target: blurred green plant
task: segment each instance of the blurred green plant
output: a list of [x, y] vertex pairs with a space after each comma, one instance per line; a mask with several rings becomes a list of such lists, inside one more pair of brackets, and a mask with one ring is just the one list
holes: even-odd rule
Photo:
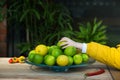
[[97, 22], [97, 17], [96, 19], [95, 17], [93, 22], [88, 22], [85, 24], [78, 23], [80, 24], [78, 24], [79, 30], [80, 31], [75, 31], [75, 35], [74, 33], [75, 37], [75, 40], [81, 42], [86, 42], [87, 43], [92, 41], [97, 42], [101, 44], [106, 44], [107, 42], [106, 30], [107, 26], [102, 24], [102, 20], [98, 21]]
[[[102, 24], [102, 21], [97, 21], [96, 17], [93, 22], [94, 23], [88, 22], [85, 24], [81, 24], [80, 22], [78, 26], [79, 28], [77, 31], [73, 30], [73, 20], [69, 11], [64, 5], [56, 3], [53, 2], [55, 1], [45, 0], [17, 0], [19, 1], [13, 0], [8, 0], [8, 11], [7, 9], [8, 15], [7, 20], [9, 28], [8, 26], [8, 30], [9, 29], [14, 26], [16, 31], [18, 28], [18, 27], [22, 27], [23, 30], [24, 28], [25, 33], [23, 41], [16, 45], [20, 49], [20, 53], [24, 53], [30, 51], [28, 50], [34, 49], [35, 46], [39, 44], [45, 44], [49, 46], [50, 45], [56, 44], [60, 39], [61, 37], [65, 36], [70, 38], [74, 38], [76, 41], [83, 42], [89, 42], [93, 41], [98, 42], [102, 44], [106, 44], [106, 38], [107, 40], [106, 33], [106, 26]], [[21, 34], [23, 34], [22, 32]]]
[[16, 27], [17, 29], [18, 25], [21, 25], [23, 27], [24, 27], [26, 33], [25, 37], [26, 37], [25, 41], [22, 43], [18, 44], [18, 48], [20, 49], [21, 53], [23, 53], [29, 50], [34, 48], [37, 44], [42, 44], [51, 45], [56, 44], [59, 39], [63, 36], [66, 36], [71, 37], [72, 33], [73, 35], [72, 22], [72, 18], [70, 13], [68, 9], [62, 5], [60, 4], [54, 3], [53, 1], [43, 0], [21, 0], [17, 1], [13, 0], [9, 0], [11, 1], [8, 1], [9, 5], [8, 10], [9, 15], [8, 18], [9, 26], [13, 26], [13, 23]]
[[0, 0], [0, 22], [3, 21], [6, 16], [5, 8], [6, 2], [6, 0]]

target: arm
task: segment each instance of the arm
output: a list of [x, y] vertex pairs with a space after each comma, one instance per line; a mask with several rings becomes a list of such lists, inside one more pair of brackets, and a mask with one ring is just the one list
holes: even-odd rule
[[64, 43], [60, 46], [64, 46], [62, 47], [65, 48], [69, 46], [75, 46], [77, 48], [82, 50], [82, 52], [86, 53], [91, 57], [97, 60], [98, 61], [99, 61], [107, 65], [114, 67], [118, 69], [120, 69], [120, 47], [118, 48], [111, 47], [104, 45], [102, 45], [98, 43], [92, 42], [87, 44], [83, 43], [79, 43], [72, 40], [66, 37], [64, 37], [59, 41], [63, 41]]
[[98, 61], [99, 61], [106, 64], [107, 65], [114, 67], [118, 69], [120, 69], [120, 47], [117, 48], [111, 47], [104, 45], [98, 44], [100, 43], [90, 42], [92, 43], [88, 43], [87, 46], [86, 53], [90, 56]]

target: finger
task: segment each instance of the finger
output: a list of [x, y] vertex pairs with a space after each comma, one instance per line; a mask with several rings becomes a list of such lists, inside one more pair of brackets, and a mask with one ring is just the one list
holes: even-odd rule
[[68, 47], [68, 45], [64, 46], [62, 46], [62, 49], [64, 49]]
[[58, 42], [67, 42], [67, 40], [62, 39]]
[[68, 47], [72, 45], [67, 45], [69, 44], [62, 46], [63, 50], [64, 49]]
[[67, 41], [69, 39], [67, 37], [63, 37], [60, 41]]
[[67, 37], [63, 37], [62, 39], [69, 39]]
[[64, 43], [60, 44], [60, 46], [64, 46], [69, 45], [67, 43]]

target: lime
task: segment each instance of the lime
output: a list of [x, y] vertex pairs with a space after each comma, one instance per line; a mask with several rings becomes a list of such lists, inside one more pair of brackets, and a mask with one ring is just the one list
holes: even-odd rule
[[60, 48], [56, 45], [53, 45], [49, 47], [48, 53], [51, 54], [53, 53], [51, 52], [55, 49], [59, 49]]
[[50, 46], [47, 46], [47, 47], [49, 51]]
[[89, 56], [87, 54], [83, 53], [81, 54], [83, 61], [84, 62], [88, 62], [89, 58]]
[[44, 63], [49, 66], [53, 66], [55, 63], [55, 57], [51, 55], [47, 55], [44, 60], [45, 60]]
[[65, 47], [64, 54], [68, 56], [72, 56], [76, 54], [76, 48], [73, 46], [68, 46], [66, 49]]
[[68, 56], [69, 63], [68, 64], [68, 65], [72, 65], [73, 63], [73, 58], [70, 56]]
[[46, 58], [50, 55], [48, 54], [44, 56], [44, 60], [45, 62]]
[[82, 58], [81, 54], [76, 54], [73, 56], [73, 60], [74, 64], [78, 64], [77, 65], [82, 63]]
[[35, 50], [31, 50], [29, 53], [29, 54], [34, 53], [36, 53]]
[[33, 58], [32, 62], [36, 64], [41, 64], [43, 61], [43, 56], [42, 56], [39, 54], [34, 54], [34, 58]]
[[62, 50], [57, 48], [58, 49], [53, 49], [51, 55], [52, 55], [56, 58], [63, 53]]
[[28, 58], [28, 60], [32, 62], [34, 57], [35, 53], [29, 53]]
[[57, 46], [61, 48], [61, 45], [65, 42], [63, 41], [59, 41], [57, 44]]

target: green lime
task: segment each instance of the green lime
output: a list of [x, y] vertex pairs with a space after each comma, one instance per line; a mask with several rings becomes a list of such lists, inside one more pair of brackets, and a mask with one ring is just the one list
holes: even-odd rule
[[28, 60], [32, 62], [35, 54], [33, 53], [32, 53], [28, 55]]
[[73, 63], [73, 58], [70, 56], [68, 56], [69, 63], [68, 64], [68, 65], [72, 65]]
[[48, 55], [45, 59], [44, 63], [49, 66], [53, 66], [55, 63], [55, 57], [51, 55]]
[[32, 62], [36, 64], [41, 64], [43, 61], [43, 56], [39, 54], [35, 54]]
[[59, 41], [57, 44], [57, 46], [61, 48], [61, 45], [65, 42], [63, 41]]
[[51, 55], [52, 55], [56, 58], [63, 53], [62, 50], [57, 48], [58, 49], [53, 49]]
[[73, 46], [68, 46], [66, 49], [65, 47], [64, 54], [68, 56], [72, 56], [76, 54], [76, 48]]
[[35, 50], [31, 50], [29, 53], [29, 54], [34, 53], [36, 53]]
[[89, 56], [87, 54], [83, 53], [81, 55], [84, 63], [87, 62], [88, 62], [89, 58]]
[[56, 45], [51, 45], [53, 46], [50, 46], [48, 50], [48, 54], [52, 54], [52, 52], [54, 49], [58, 49], [60, 48]]
[[82, 63], [82, 58], [81, 54], [75, 54], [73, 57], [74, 64], [76, 64], [77, 65]]

